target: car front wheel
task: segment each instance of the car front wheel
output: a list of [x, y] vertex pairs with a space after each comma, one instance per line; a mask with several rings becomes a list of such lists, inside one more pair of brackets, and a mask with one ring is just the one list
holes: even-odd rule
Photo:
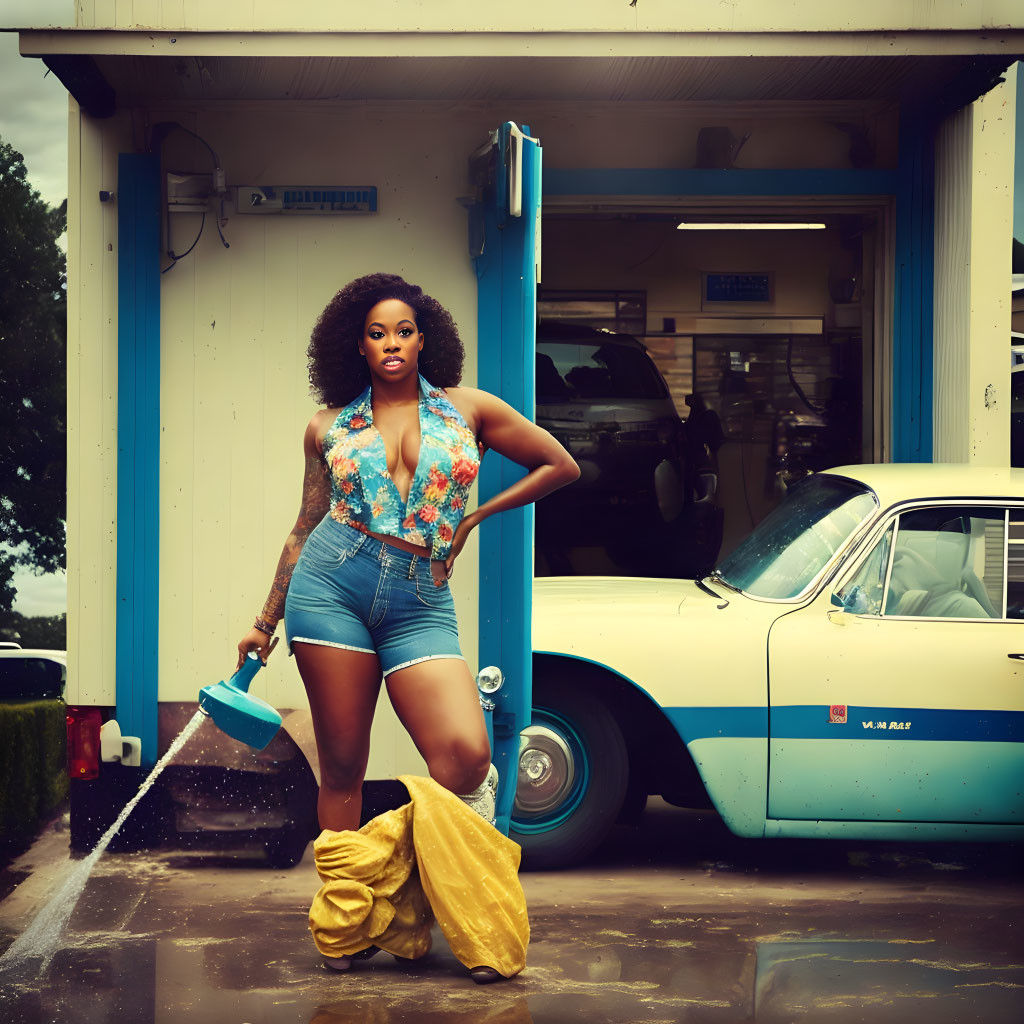
[[609, 708], [593, 693], [584, 693], [562, 681], [536, 679], [531, 724], [521, 732], [517, 791], [510, 827], [510, 837], [522, 846], [524, 868], [545, 869], [568, 866], [584, 860], [605, 837], [623, 805], [628, 779], [628, 754], [622, 734]]

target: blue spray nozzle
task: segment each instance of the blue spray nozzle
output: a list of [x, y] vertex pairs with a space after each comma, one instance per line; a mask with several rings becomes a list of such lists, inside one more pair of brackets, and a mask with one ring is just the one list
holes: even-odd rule
[[266, 702], [247, 692], [252, 680], [264, 663], [255, 652], [250, 652], [239, 669], [226, 681], [202, 688], [199, 695], [200, 708], [209, 715], [217, 726], [234, 739], [260, 750], [264, 749], [276, 733], [282, 722], [280, 714]]

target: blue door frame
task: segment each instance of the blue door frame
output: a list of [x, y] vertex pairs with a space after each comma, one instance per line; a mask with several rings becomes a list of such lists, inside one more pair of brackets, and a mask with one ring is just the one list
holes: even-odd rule
[[934, 210], [932, 126], [912, 117], [901, 130], [899, 165], [896, 170], [790, 169], [765, 170], [607, 169], [549, 169], [544, 172], [543, 189], [545, 198], [573, 196], [674, 198], [791, 198], [795, 203], [804, 198], [873, 197], [893, 199], [895, 228], [894, 303], [892, 329], [891, 420], [890, 454], [893, 462], [932, 461], [932, 327]]
[[141, 738], [141, 764], [151, 767], [157, 759], [158, 691], [160, 407], [160, 221], [161, 195], [160, 163], [157, 155], [122, 153], [118, 162], [118, 318], [116, 643], [115, 664], [116, 717], [123, 733]]
[[[509, 168], [512, 125], [504, 124], [485, 160], [489, 173], [476, 206], [470, 210], [471, 245], [478, 281], [478, 380], [480, 388], [497, 395], [529, 419], [535, 419], [536, 227], [541, 185], [541, 151], [538, 143], [523, 140], [521, 215], [512, 217], [509, 210]], [[507, 835], [518, 775], [519, 732], [529, 724], [532, 704], [532, 645], [531, 641], [533, 506], [504, 512], [480, 524], [479, 621], [479, 666], [497, 665], [507, 680], [495, 696], [496, 707], [488, 720], [494, 762], [500, 777], [495, 825]], [[522, 468], [492, 452], [484, 458], [479, 479], [479, 500], [483, 502], [524, 475]]]

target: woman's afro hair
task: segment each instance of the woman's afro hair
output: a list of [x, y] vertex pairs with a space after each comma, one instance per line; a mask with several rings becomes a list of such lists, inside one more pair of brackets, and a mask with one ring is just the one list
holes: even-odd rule
[[430, 384], [444, 388], [459, 385], [465, 352], [455, 323], [449, 312], [420, 288], [393, 274], [376, 273], [358, 278], [341, 289], [328, 304], [315, 324], [307, 351], [311, 394], [327, 407], [343, 407], [355, 399], [371, 381], [366, 360], [359, 352], [358, 343], [362, 336], [366, 315], [373, 306], [386, 299], [398, 299], [414, 309], [418, 329], [424, 336], [424, 346], [418, 358], [419, 371]]

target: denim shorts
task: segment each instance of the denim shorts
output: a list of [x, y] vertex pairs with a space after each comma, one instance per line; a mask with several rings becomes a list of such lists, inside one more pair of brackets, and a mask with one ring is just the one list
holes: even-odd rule
[[307, 537], [290, 580], [285, 607], [285, 632], [290, 653], [295, 642], [305, 642], [378, 655], [384, 675], [420, 662], [444, 658], [462, 658], [454, 606], [447, 579], [437, 587], [431, 575], [429, 558], [403, 551], [335, 520], [328, 514]]

